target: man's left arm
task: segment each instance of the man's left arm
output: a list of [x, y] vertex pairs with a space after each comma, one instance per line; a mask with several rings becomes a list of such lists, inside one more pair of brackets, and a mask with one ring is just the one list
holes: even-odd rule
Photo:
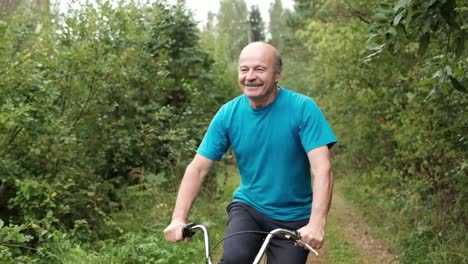
[[328, 146], [320, 146], [322, 147], [314, 148], [307, 153], [310, 164], [312, 177], [313, 177], [313, 198], [311, 214], [309, 222], [307, 225], [298, 230], [302, 238], [301, 240], [316, 249], [320, 249], [323, 244], [325, 236], [325, 229], [328, 212], [330, 207], [332, 198], [333, 182], [334, 181], [331, 166], [330, 152]]

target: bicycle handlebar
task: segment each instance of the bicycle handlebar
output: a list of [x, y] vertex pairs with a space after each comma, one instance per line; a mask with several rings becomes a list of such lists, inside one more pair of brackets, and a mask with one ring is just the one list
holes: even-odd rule
[[182, 234], [184, 238], [191, 237], [195, 234], [195, 230], [197, 229], [201, 229], [202, 230], [204, 235], [205, 249], [206, 260], [208, 264], [212, 264], [211, 260], [209, 244], [209, 238], [208, 229], [203, 225], [200, 224], [198, 225], [190, 223], [183, 227]]
[[[279, 228], [269, 232], [262, 245], [253, 263], [254, 264], [258, 264], [267, 248], [273, 236], [279, 236], [293, 241], [304, 246], [308, 250], [312, 252], [318, 257], [319, 253], [309, 245], [302, 241], [300, 234], [296, 231], [285, 229]], [[200, 224], [189, 224], [183, 227], [182, 234], [184, 238], [188, 237], [192, 237], [195, 233], [195, 229], [200, 229], [204, 232], [205, 250], [206, 260], [208, 264], [212, 264], [211, 259], [209, 245], [209, 240], [208, 229], [204, 225]]]

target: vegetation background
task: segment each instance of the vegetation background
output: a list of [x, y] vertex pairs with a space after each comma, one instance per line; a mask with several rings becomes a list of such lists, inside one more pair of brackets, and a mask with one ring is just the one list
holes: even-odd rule
[[[193, 155], [211, 118], [221, 104], [238, 95], [236, 61], [240, 49], [250, 41], [269, 41], [283, 54], [285, 78], [280, 85], [312, 96], [328, 118], [339, 140], [339, 145], [334, 150], [334, 164], [339, 184], [347, 199], [361, 207], [378, 237], [389, 242], [403, 263], [468, 263], [468, 160], [468, 88], [466, 39], [468, 6], [466, 0], [315, 0], [295, 0], [295, 10], [284, 10], [279, 0], [270, 5], [270, 22], [266, 26], [257, 6], [248, 7], [243, 0], [221, 0], [219, 13], [210, 15], [200, 31], [182, 0], [174, 7], [163, 1], [105, 1], [81, 2], [80, 8], [60, 14], [45, 0], [8, 0], [0, 2], [0, 263], [202, 263], [202, 243], [170, 245], [163, 240], [162, 230], [169, 221], [176, 190], [186, 165]], [[231, 156], [227, 155], [208, 179], [190, 220], [208, 224], [213, 232], [213, 242], [221, 239], [225, 219], [224, 208], [237, 182]], [[350, 257], [342, 256], [341, 263], [353, 263]]]

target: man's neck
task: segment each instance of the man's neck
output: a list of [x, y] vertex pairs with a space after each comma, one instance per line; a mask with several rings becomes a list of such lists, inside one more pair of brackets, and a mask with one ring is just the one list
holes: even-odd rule
[[273, 102], [277, 95], [279, 91], [279, 87], [276, 86], [276, 88], [272, 90], [272, 92], [268, 94], [264, 100], [258, 100], [250, 99], [249, 97], [249, 100], [251, 107], [255, 109], [259, 109], [265, 107]]

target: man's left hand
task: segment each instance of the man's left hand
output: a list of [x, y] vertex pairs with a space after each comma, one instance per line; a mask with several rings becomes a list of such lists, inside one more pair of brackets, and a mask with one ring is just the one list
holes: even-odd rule
[[302, 241], [310, 246], [315, 249], [320, 249], [324, 243], [325, 231], [323, 226], [311, 223], [310, 223], [305, 226], [299, 229], [298, 232], [300, 233]]

